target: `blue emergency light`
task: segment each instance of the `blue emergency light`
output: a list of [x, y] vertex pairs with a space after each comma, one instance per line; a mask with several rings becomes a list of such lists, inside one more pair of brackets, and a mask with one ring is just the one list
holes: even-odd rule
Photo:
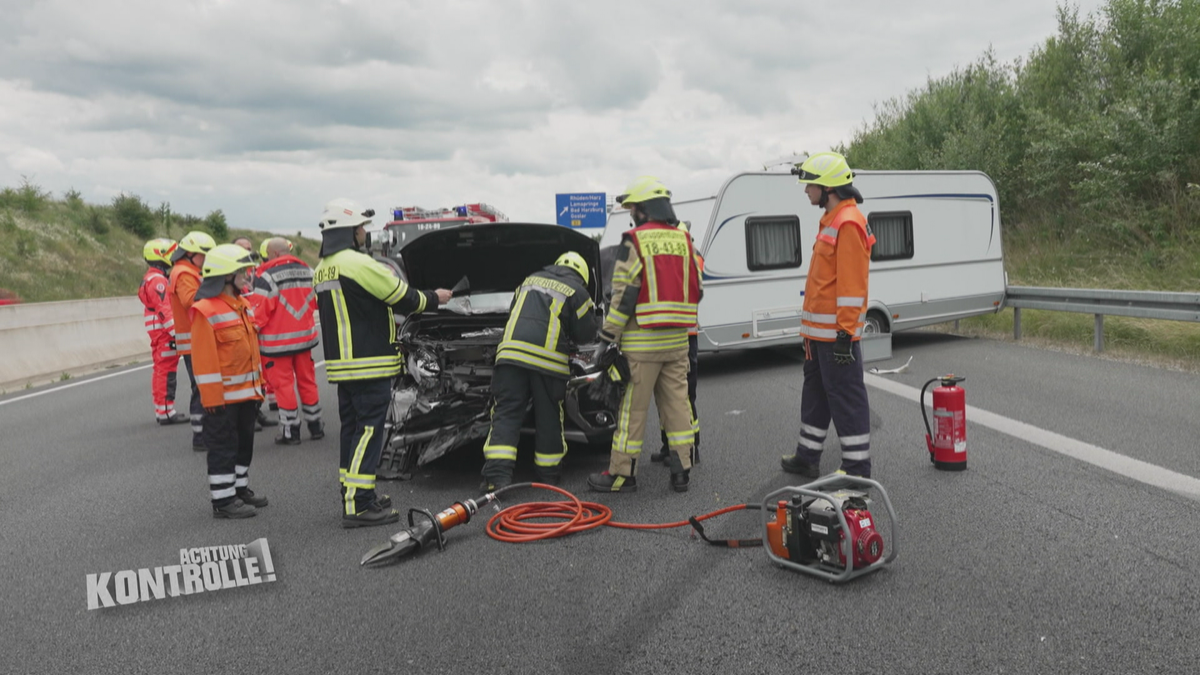
[[394, 208], [393, 211], [394, 220], [399, 221], [404, 220], [404, 212], [402, 208]]
[[461, 217], [466, 217], [468, 214], [468, 210], [466, 206], [456, 206], [455, 209], [456, 214]]

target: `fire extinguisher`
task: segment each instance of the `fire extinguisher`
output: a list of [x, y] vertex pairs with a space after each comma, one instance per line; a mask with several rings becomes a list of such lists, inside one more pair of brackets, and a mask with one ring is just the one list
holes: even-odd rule
[[[927, 432], [926, 439], [931, 461], [938, 470], [961, 471], [967, 469], [965, 398], [965, 390], [956, 384], [966, 379], [952, 374], [928, 380], [922, 388], [919, 402]], [[931, 430], [924, 404], [926, 390], [932, 383], [940, 381], [941, 385], [933, 390], [933, 414], [936, 431]]]

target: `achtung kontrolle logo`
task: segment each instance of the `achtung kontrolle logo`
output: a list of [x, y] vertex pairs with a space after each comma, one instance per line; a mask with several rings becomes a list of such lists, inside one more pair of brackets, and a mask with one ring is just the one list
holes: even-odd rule
[[90, 610], [234, 588], [276, 581], [276, 576], [267, 539], [261, 538], [249, 544], [241, 544], [183, 549], [179, 550], [179, 564], [159, 567], [94, 574], [87, 574], [87, 605]]

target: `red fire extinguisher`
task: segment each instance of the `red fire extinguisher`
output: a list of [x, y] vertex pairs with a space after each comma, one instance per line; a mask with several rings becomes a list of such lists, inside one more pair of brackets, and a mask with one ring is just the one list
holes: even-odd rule
[[[929, 380], [922, 388], [919, 402], [927, 431], [926, 439], [931, 461], [938, 470], [961, 471], [967, 469], [965, 398], [965, 390], [956, 385], [966, 377], [957, 377], [951, 374]], [[941, 385], [933, 390], [933, 414], [936, 431], [931, 430], [924, 404], [926, 390], [932, 383], [940, 381]]]

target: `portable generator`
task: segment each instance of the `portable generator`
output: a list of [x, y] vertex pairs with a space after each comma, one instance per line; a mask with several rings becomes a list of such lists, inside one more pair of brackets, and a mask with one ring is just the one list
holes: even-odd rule
[[[823, 578], [833, 583], [840, 583], [875, 571], [894, 560], [897, 554], [897, 516], [884, 488], [874, 480], [842, 475], [831, 475], [802, 486], [784, 487], [767, 495], [762, 502], [765, 547], [769, 558], [778, 566]], [[868, 490], [874, 491], [887, 512], [889, 522], [888, 535], [886, 542], [871, 511], [874, 501]]]

